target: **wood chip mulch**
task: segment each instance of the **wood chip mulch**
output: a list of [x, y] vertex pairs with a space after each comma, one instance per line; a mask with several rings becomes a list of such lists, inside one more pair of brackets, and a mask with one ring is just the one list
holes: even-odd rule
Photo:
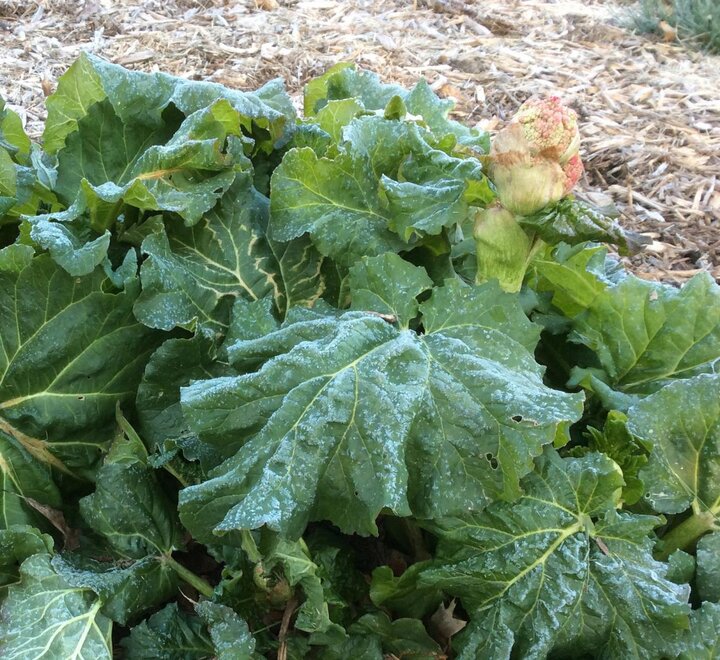
[[720, 58], [632, 33], [622, 25], [628, 3], [596, 0], [287, 0], [0, 0], [0, 94], [22, 115], [32, 136], [39, 136], [44, 118], [44, 96], [53, 90], [58, 77], [84, 49], [128, 67], [148, 71], [160, 70], [190, 78], [213, 80], [239, 89], [254, 89], [272, 77], [284, 77], [291, 93], [299, 98], [304, 82], [341, 60], [379, 72], [385, 80], [409, 85], [423, 75], [439, 94], [457, 100], [455, 118], [493, 130], [502, 124], [528, 96], [559, 93], [580, 115], [586, 173], [580, 193], [601, 204], [611, 201], [620, 209], [622, 225], [644, 234], [651, 241], [642, 254], [629, 259], [636, 274], [681, 283], [704, 269], [720, 280]]

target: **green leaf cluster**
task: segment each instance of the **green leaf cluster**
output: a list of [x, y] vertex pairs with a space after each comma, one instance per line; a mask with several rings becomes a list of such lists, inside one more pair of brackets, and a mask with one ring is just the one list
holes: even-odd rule
[[[410, 91], [343, 63], [307, 84], [301, 118], [279, 80], [250, 93], [156, 73], [135, 73], [85, 54], [58, 81], [40, 143], [28, 139], [18, 115], [0, 101], [0, 657], [20, 660], [80, 658], [252, 659], [515, 658], [716, 658], [720, 644], [720, 288], [701, 274], [680, 289], [628, 275], [596, 240], [628, 248], [628, 235], [598, 210], [570, 197], [514, 224], [518, 251], [493, 255], [488, 235], [472, 233], [479, 213], [490, 217], [496, 195], [487, 171], [490, 136], [451, 119], [452, 104], [437, 97], [423, 80]], [[511, 294], [493, 277], [476, 277], [503, 262], [522, 261], [522, 290]]]

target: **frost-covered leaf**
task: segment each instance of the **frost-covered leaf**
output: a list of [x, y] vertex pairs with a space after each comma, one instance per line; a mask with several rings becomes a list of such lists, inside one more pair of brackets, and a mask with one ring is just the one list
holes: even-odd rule
[[269, 294], [274, 296], [278, 308], [284, 312], [287, 306], [312, 304], [324, 290], [324, 279], [321, 273], [322, 259], [306, 238], [299, 238], [283, 245], [267, 238], [268, 199], [253, 189], [249, 175], [238, 178], [221, 202], [196, 225], [190, 228], [168, 221], [165, 228], [150, 234], [142, 243], [142, 250], [148, 257], [143, 264], [141, 274], [143, 290], [134, 306], [136, 316], [147, 326], [168, 330], [174, 327], [194, 328], [210, 337], [224, 333], [227, 327], [233, 301], [239, 298], [257, 300]]
[[663, 513], [679, 513], [692, 506], [695, 511], [709, 512], [717, 518], [720, 514], [720, 375], [707, 374], [673, 383], [635, 405], [629, 412], [629, 430], [653, 445], [649, 461], [640, 474], [646, 485], [646, 497], [656, 511]]
[[95, 492], [80, 501], [80, 511], [87, 524], [96, 532], [106, 538], [108, 542], [121, 557], [140, 558], [167, 553], [180, 546], [180, 529], [174, 505], [160, 485], [154, 472], [147, 462], [147, 453], [141, 441], [124, 419], [125, 434], [116, 438], [98, 473]]
[[438, 98], [430, 88], [426, 81], [422, 80], [411, 90], [407, 90], [398, 85], [382, 83], [376, 74], [368, 71], [358, 70], [350, 63], [340, 63], [306, 85], [304, 93], [304, 111], [307, 116], [317, 115], [332, 102], [344, 99], [353, 100], [369, 111], [383, 110], [395, 98], [401, 99], [409, 113], [420, 116], [427, 127], [439, 138], [450, 135], [461, 144], [475, 147], [486, 152], [489, 146], [487, 133], [467, 127], [447, 117], [454, 107], [454, 101]]
[[0, 257], [0, 333], [0, 420], [3, 430], [13, 436], [34, 456], [61, 469], [57, 456], [70, 467], [85, 467], [94, 461], [112, 432], [116, 402], [132, 401], [145, 363], [158, 343], [158, 335], [140, 324], [132, 315], [132, 305], [137, 294], [136, 285], [116, 294], [100, 269], [83, 278], [72, 278], [47, 256], [32, 257], [32, 249], [19, 250], [20, 246], [11, 246], [18, 254], [15, 259], [5, 261]]
[[293, 306], [311, 307], [325, 294], [328, 287], [328, 276], [322, 267], [327, 263], [306, 235], [286, 242], [278, 242], [268, 237], [268, 244], [275, 258], [276, 264], [271, 278], [273, 282], [273, 293], [278, 310], [285, 315]]
[[381, 178], [381, 185], [387, 199], [391, 218], [390, 226], [406, 241], [415, 235], [438, 235], [442, 229], [462, 224], [468, 219], [469, 204], [486, 204], [492, 201], [494, 194], [482, 170], [481, 164], [473, 158], [457, 159], [438, 149], [416, 149], [400, 167], [396, 181], [386, 176]]
[[28, 220], [30, 237], [39, 246], [48, 251], [57, 264], [73, 276], [82, 276], [90, 274], [98, 266], [106, 262], [112, 234], [107, 230], [99, 234], [91, 229], [83, 219], [79, 219], [75, 208], [55, 214], [34, 216]]
[[[588, 308], [573, 320], [572, 340], [587, 346], [596, 353], [603, 369], [602, 378], [615, 389], [628, 394], [648, 394], [677, 379], [686, 379], [698, 374], [712, 372], [720, 356], [720, 288], [708, 274], [699, 274], [680, 289], [671, 286], [646, 281], [630, 276], [616, 284], [607, 286], [592, 301]], [[576, 377], [576, 381], [585, 382], [581, 371]]]
[[528, 230], [534, 232], [550, 245], [555, 245], [561, 242], [573, 245], [587, 241], [599, 241], [620, 246], [624, 253], [628, 251], [628, 237], [615, 219], [606, 215], [599, 210], [586, 203], [567, 196], [556, 204], [533, 215], [525, 217], [519, 219], [520, 224]]
[[195, 605], [195, 610], [208, 627], [209, 634], [214, 647], [214, 656], [219, 660], [247, 660], [254, 656], [255, 642], [249, 631], [247, 624], [230, 608], [221, 604], [204, 601]]
[[462, 223], [467, 216], [469, 204], [490, 201], [492, 194], [479, 162], [472, 158], [457, 158], [432, 146], [432, 135], [415, 124], [373, 116], [362, 116], [354, 119], [342, 129], [342, 139], [330, 157], [320, 157], [309, 147], [289, 150], [273, 174], [271, 201], [271, 235], [279, 240], [288, 240], [307, 232], [321, 253], [331, 257], [343, 265], [350, 265], [360, 256], [375, 256], [387, 251], [399, 251], [405, 245], [439, 233], [445, 228]]
[[0, 655], [6, 660], [33, 660], [63, 658], [82, 660], [112, 660], [112, 622], [101, 613], [102, 601], [89, 589], [75, 588], [55, 572], [47, 554], [37, 554], [26, 560], [20, 570], [21, 583], [9, 587], [8, 595], [0, 611]]
[[18, 580], [18, 567], [24, 560], [33, 555], [41, 553], [52, 553], [54, 544], [52, 537], [47, 534], [42, 533], [37, 529], [28, 525], [20, 524], [15, 524], [0, 530], [0, 589]]
[[537, 462], [537, 470], [523, 479], [524, 496], [512, 503], [501, 502], [490, 505], [484, 512], [438, 521], [431, 526], [441, 539], [437, 559], [422, 573], [421, 584], [433, 585], [460, 597], [472, 621], [459, 636], [460, 658], [543, 658], [552, 652], [580, 657], [585, 653], [610, 657], [655, 658], [678, 651], [680, 637], [687, 624], [689, 587], [674, 584], [665, 578], [666, 566], [652, 559], [650, 532], [660, 522], [657, 518], [617, 512], [623, 476], [615, 463], [598, 453], [579, 459], [562, 459], [550, 449]]
[[128, 656], [134, 660], [156, 660], [160, 657], [164, 660], [198, 660], [212, 657], [215, 649], [201, 619], [178, 608], [176, 603], [171, 603], [148, 619], [133, 627], [129, 636], [121, 642]]
[[422, 293], [432, 288], [432, 281], [423, 270], [416, 267], [394, 254], [389, 253], [375, 258], [365, 258], [354, 265], [350, 270], [349, 284], [352, 290], [352, 308], [358, 310], [371, 311], [386, 315], [390, 321], [396, 321], [407, 329], [409, 322], [417, 316], [419, 307], [417, 297]]
[[222, 100], [189, 116], [176, 130], [171, 122], [157, 126], [124, 122], [107, 99], [87, 109], [88, 114], [78, 122], [77, 131], [68, 136], [66, 144], [58, 153], [58, 178], [55, 190], [68, 205], [76, 200], [76, 213], [88, 213], [91, 227], [98, 233], [110, 228], [121, 212], [124, 205], [147, 211], [172, 211], [184, 219], [187, 224], [195, 224], [231, 186], [237, 172], [247, 170], [250, 163], [243, 150], [240, 116], [227, 101]]
[[700, 599], [720, 603], [720, 535], [717, 531], [700, 538], [697, 547], [697, 564], [696, 585]]
[[153, 449], [162, 448], [165, 440], [177, 440], [188, 432], [188, 426], [184, 419], [180, 406], [180, 388], [189, 385], [191, 381], [233, 374], [233, 369], [216, 359], [216, 347], [213, 341], [199, 334], [190, 339], [170, 339], [163, 343], [150, 358], [137, 392], [136, 406], [139, 416], [141, 437]]
[[144, 240], [141, 251], [147, 256], [141, 271], [143, 290], [135, 304], [135, 313], [142, 322], [152, 327], [169, 330], [176, 326], [189, 328], [195, 325], [201, 333], [210, 336], [223, 331], [228, 324], [230, 308], [235, 297], [242, 296], [254, 300], [274, 291], [274, 260], [264, 236], [267, 219], [267, 199], [252, 188], [248, 177], [239, 180], [215, 209], [205, 215], [200, 223], [192, 227], [182, 227], [167, 223], [167, 230], [153, 233]]
[[287, 241], [309, 232], [320, 252], [349, 264], [359, 255], [376, 255], [386, 251], [397, 251], [403, 244], [387, 227], [389, 218], [374, 190], [375, 184], [374, 176], [365, 163], [343, 153], [334, 159], [318, 158], [312, 149], [306, 147], [289, 151], [272, 176], [271, 217], [272, 236], [279, 241]]
[[280, 82], [272, 81], [253, 93], [236, 91], [215, 83], [191, 81], [161, 73], [148, 74], [128, 70], [89, 54], [83, 54], [60, 79], [57, 90], [47, 100], [48, 116], [43, 137], [44, 148], [50, 153], [55, 153], [63, 147], [69, 135], [78, 130], [78, 124], [95, 104], [107, 99], [117, 116], [126, 124], [140, 124], [151, 127], [162, 126], [177, 109], [186, 117], [223, 98], [240, 114], [244, 128], [248, 134], [258, 136], [258, 147], [268, 149], [276, 143], [287, 139], [294, 115], [291, 103]]
[[217, 468], [208, 482], [181, 491], [180, 509], [186, 526], [199, 536], [266, 525], [291, 535], [299, 535], [309, 519], [329, 519], [345, 531], [374, 532], [376, 515], [385, 507], [400, 515], [432, 516], [478, 507], [497, 497], [513, 497], [519, 494], [517, 479], [532, 468], [532, 457], [561, 434], [580, 413], [582, 397], [550, 390], [542, 384], [542, 370], [532, 358], [538, 330], [527, 321], [516, 300], [493, 285], [470, 289], [452, 281], [421, 306], [425, 335], [399, 329], [376, 315], [350, 311], [343, 315], [298, 311], [276, 330], [256, 339], [241, 340], [226, 348], [231, 364], [262, 364], [256, 371], [243, 375], [196, 382], [182, 390], [183, 410], [193, 429], [206, 441], [236, 455]]
[[52, 560], [52, 568], [69, 584], [76, 588], [90, 589], [97, 594], [102, 602], [101, 612], [114, 621], [123, 625], [136, 616], [165, 602], [174, 595], [177, 587], [177, 578], [175, 572], [158, 557], [147, 557], [128, 565], [127, 563], [101, 562], [77, 554], [57, 555]]
[[678, 660], [716, 660], [720, 655], [720, 604], [706, 602], [698, 609], [693, 611], [690, 616], [690, 628], [685, 635], [683, 650]]
[[588, 450], [604, 453], [618, 464], [622, 471], [625, 484], [623, 488], [623, 500], [625, 504], [630, 505], [637, 503], [644, 493], [644, 485], [639, 475], [640, 471], [647, 463], [649, 453], [650, 443], [642, 441], [631, 433], [627, 427], [628, 420], [626, 415], [618, 411], [611, 411], [607, 417], [602, 431], [592, 427], [588, 427]]
[[391, 226], [405, 241], [409, 240], [415, 232], [425, 232], [429, 234], [439, 234], [442, 228], [462, 223], [467, 215], [467, 206], [463, 198], [465, 183], [458, 180], [449, 180], [429, 181], [426, 185], [407, 181], [398, 182], [383, 176], [382, 183], [383, 190], [388, 200], [389, 209], [392, 219]]

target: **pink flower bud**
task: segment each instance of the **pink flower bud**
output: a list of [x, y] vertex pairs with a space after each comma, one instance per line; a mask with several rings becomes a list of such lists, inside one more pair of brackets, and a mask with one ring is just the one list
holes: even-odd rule
[[558, 96], [543, 100], [530, 100], [524, 103], [508, 125], [498, 133], [492, 143], [490, 173], [497, 190], [501, 204], [508, 210], [519, 215], [530, 215], [559, 200], [570, 192], [581, 176], [583, 168], [578, 152], [579, 146], [579, 134], [575, 112], [563, 106]]

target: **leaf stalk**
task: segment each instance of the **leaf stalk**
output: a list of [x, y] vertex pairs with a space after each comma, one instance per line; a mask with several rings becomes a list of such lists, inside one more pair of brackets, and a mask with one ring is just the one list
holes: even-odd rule
[[206, 581], [182, 565], [169, 555], [165, 555], [162, 560], [173, 569], [181, 579], [194, 588], [201, 594], [207, 598], [212, 598], [214, 591], [213, 587]]
[[715, 527], [715, 517], [711, 511], [698, 511], [668, 532], [659, 542], [656, 547], [655, 558], [662, 561], [666, 561], [676, 550], [687, 550], [692, 548], [700, 537]]

